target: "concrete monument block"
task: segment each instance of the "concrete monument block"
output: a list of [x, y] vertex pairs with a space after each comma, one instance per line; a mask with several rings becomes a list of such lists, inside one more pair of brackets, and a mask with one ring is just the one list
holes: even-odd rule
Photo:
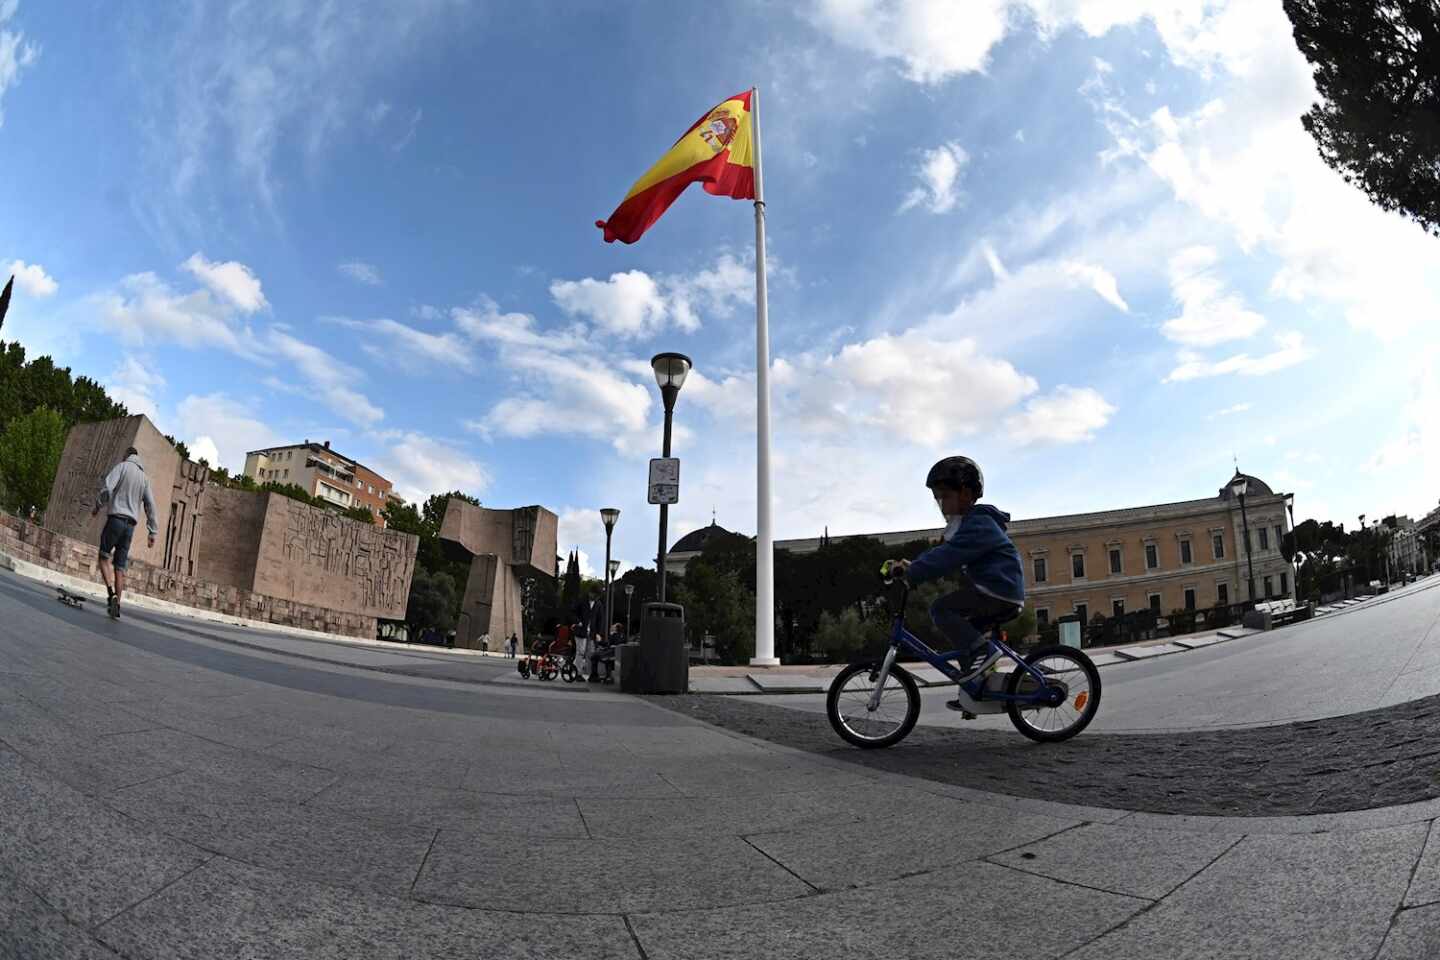
[[540, 576], [556, 577], [558, 515], [538, 505], [506, 510], [491, 510], [454, 498], [448, 501], [439, 536], [451, 556], [470, 558], [471, 566], [456, 632], [456, 646], [478, 649], [480, 636], [489, 633], [493, 651], [513, 633], [524, 643], [522, 600], [522, 581]]

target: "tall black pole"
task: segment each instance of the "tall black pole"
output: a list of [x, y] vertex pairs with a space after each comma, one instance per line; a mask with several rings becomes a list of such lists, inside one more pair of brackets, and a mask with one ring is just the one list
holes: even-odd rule
[[1253, 567], [1253, 560], [1251, 554], [1251, 539], [1248, 524], [1248, 517], [1245, 504], [1246, 496], [1242, 493], [1239, 497], [1242, 513], [1242, 523], [1244, 531], [1247, 564], [1248, 572], [1249, 600], [1255, 602], [1255, 585]]
[[[659, 540], [657, 553], [658, 599], [663, 604], [666, 600], [666, 571], [668, 504], [661, 503], [660, 507]], [[665, 408], [662, 456], [669, 459], [671, 453], [671, 441], [673, 406], [678, 389], [666, 386], [661, 388]]]
[[1291, 564], [1294, 576], [1294, 598], [1298, 603], [1301, 597], [1300, 584], [1300, 565], [1295, 561], [1300, 552], [1298, 546], [1298, 534], [1295, 527], [1293, 508], [1293, 494], [1286, 504], [1290, 521], [1290, 529], [1292, 540], [1290, 557], [1287, 557]]
[[605, 580], [606, 580], [606, 621], [601, 635], [603, 640], [608, 640], [612, 623], [611, 584], [611, 570], [610, 566], [612, 527], [607, 525]]

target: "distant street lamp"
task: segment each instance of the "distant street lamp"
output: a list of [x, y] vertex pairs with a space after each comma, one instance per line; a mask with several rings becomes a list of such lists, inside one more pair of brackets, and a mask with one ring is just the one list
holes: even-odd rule
[[615, 575], [619, 568], [621, 562], [617, 559], [611, 559], [607, 565], [608, 576], [607, 589], [607, 621], [604, 634], [608, 638], [612, 629], [613, 619], [613, 604], [611, 600]]
[[1298, 533], [1296, 531], [1294, 517], [1294, 493], [1286, 494], [1286, 508], [1289, 514], [1291, 538], [1291, 550], [1289, 558], [1292, 568], [1292, 574], [1294, 578], [1293, 589], [1293, 597], [1298, 602], [1300, 598], [1299, 579], [1300, 566], [1299, 559]]
[[[669, 459], [671, 452], [672, 418], [675, 401], [693, 364], [689, 357], [679, 353], [667, 352], [654, 355], [651, 363], [662, 397], [664, 413], [662, 456]], [[660, 504], [659, 543], [657, 554], [658, 600], [663, 603], [666, 598], [666, 571], [668, 504]]]
[[611, 594], [610, 587], [614, 569], [610, 557], [612, 532], [620, 514], [619, 508], [601, 508], [600, 514], [606, 531], [606, 619], [603, 636], [608, 637], [611, 620]]
[[627, 641], [632, 633], [632, 612], [633, 594], [636, 587], [631, 583], [624, 584], [624, 591], [627, 597], [627, 617], [625, 634]]
[[1248, 571], [1248, 598], [1253, 602], [1255, 598], [1255, 585], [1253, 567], [1253, 559], [1251, 553], [1251, 539], [1248, 524], [1248, 515], [1246, 509], [1246, 496], [1248, 488], [1248, 479], [1237, 471], [1236, 475], [1229, 487], [1239, 500], [1242, 513], [1242, 524], [1244, 532], [1245, 549]]

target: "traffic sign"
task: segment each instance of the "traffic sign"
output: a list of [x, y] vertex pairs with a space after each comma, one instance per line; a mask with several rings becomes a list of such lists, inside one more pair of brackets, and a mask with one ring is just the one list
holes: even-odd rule
[[670, 457], [668, 458], [653, 458], [649, 461], [648, 498], [649, 504], [678, 504], [680, 464], [679, 458]]

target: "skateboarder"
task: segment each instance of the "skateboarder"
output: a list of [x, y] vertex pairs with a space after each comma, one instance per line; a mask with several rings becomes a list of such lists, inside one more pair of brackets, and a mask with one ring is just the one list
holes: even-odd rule
[[127, 449], [125, 458], [106, 475], [102, 482], [91, 517], [97, 515], [102, 508], [107, 508], [107, 520], [102, 532], [99, 550], [99, 567], [109, 595], [108, 610], [111, 617], [118, 619], [132, 538], [142, 507], [146, 515], [149, 547], [154, 547], [157, 532], [156, 511], [150, 485], [136, 448], [132, 446]]

